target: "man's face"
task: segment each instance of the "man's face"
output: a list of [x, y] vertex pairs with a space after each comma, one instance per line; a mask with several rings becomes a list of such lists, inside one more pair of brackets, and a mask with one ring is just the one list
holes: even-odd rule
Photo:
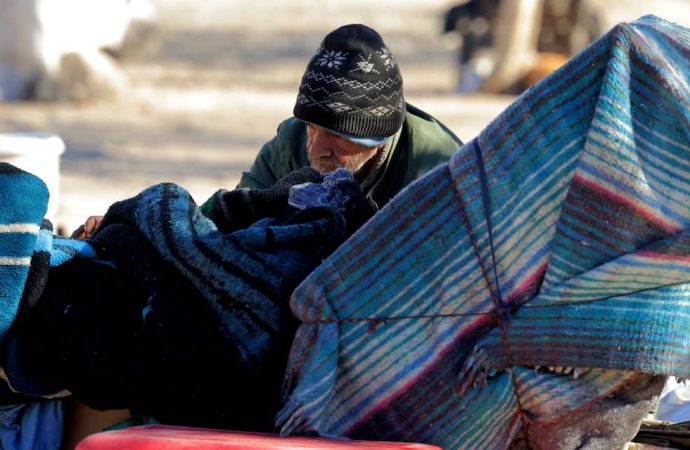
[[323, 174], [333, 171], [338, 168], [345, 168], [356, 174], [365, 164], [381, 150], [383, 146], [369, 147], [353, 142], [343, 137], [337, 135], [325, 129], [312, 124], [307, 124], [307, 145], [308, 155], [311, 166]]

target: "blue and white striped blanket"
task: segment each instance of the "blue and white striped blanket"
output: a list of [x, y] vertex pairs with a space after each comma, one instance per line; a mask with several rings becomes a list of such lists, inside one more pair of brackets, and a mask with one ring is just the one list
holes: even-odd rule
[[[283, 432], [434, 443], [445, 448], [505, 448], [528, 427], [560, 421], [577, 411], [586, 411], [642, 373], [690, 377], [690, 31], [650, 15], [632, 23], [619, 25], [545, 80], [527, 91], [449, 161], [403, 191], [307, 278], [293, 293], [291, 308], [301, 321], [288, 368], [288, 402], [278, 418]], [[585, 367], [580, 377], [534, 370], [534, 366]]]
[[32, 256], [42, 220], [46, 212], [49, 193], [46, 185], [30, 175], [8, 164], [0, 163], [0, 206], [0, 240], [0, 279], [5, 280], [0, 291], [0, 338], [4, 336], [12, 324], [17, 312], [29, 271]]
[[36, 301], [46, 281], [48, 266], [56, 266], [76, 255], [88, 258], [95, 258], [95, 253], [89, 244], [84, 242], [61, 238], [52, 234], [52, 225], [43, 219], [46, 212], [49, 195], [46, 185], [38, 178], [7, 163], [0, 163], [0, 341], [2, 341], [13, 323], [21, 303], [30, 304]]

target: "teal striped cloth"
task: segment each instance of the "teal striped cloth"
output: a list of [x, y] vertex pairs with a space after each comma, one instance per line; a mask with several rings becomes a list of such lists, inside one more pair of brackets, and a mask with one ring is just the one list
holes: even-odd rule
[[7, 163], [0, 163], [0, 341], [4, 338], [15, 318], [24, 289], [24, 285], [28, 276], [34, 251], [39, 235], [40, 227], [47, 209], [49, 194], [47, 187], [40, 179]]
[[[632, 23], [617, 26], [553, 74], [523, 94], [472, 141], [461, 148], [450, 161], [409, 186], [333, 254], [294, 291], [291, 308], [302, 322], [293, 345], [286, 380], [287, 403], [277, 420], [283, 432], [434, 443], [445, 448], [507, 448], [529, 424], [559, 421], [576, 411], [586, 411], [604, 397], [626, 386], [637, 374], [668, 374], [690, 378], [690, 30], [648, 15]], [[584, 368], [580, 377], [536, 370], [534, 366], [564, 366]]]

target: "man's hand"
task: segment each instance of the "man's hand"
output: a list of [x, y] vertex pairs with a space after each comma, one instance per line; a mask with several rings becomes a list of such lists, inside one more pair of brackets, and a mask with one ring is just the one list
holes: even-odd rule
[[87, 218], [84, 224], [78, 227], [71, 235], [72, 238], [83, 240], [91, 238], [99, 226], [104, 216], [91, 216]]

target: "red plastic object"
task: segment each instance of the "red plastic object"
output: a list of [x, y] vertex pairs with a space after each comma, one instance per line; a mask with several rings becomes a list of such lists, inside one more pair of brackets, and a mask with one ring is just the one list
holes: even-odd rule
[[283, 437], [276, 435], [256, 433], [156, 425], [145, 425], [120, 430], [108, 431], [90, 435], [77, 445], [76, 450], [192, 450], [313, 450], [317, 449], [324, 450], [330, 449], [337, 450], [441, 450], [440, 447], [427, 444], [349, 440], [303, 437]]

